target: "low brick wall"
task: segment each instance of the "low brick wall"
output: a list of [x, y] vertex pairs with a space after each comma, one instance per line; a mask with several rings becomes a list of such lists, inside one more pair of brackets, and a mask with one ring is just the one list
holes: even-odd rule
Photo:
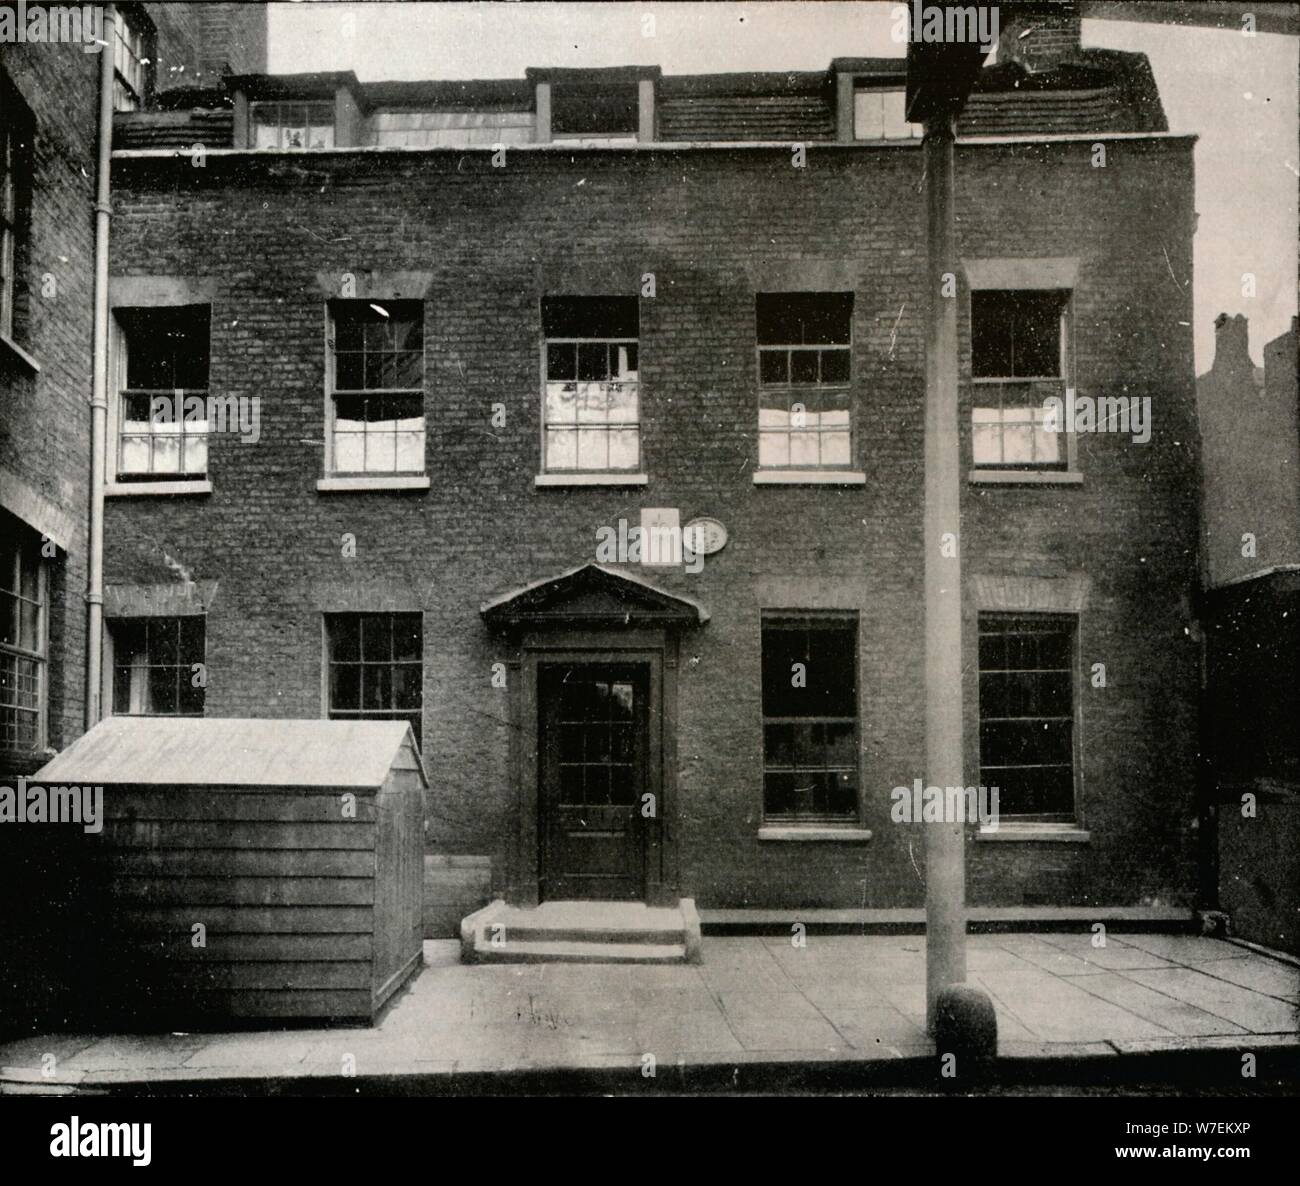
[[457, 938], [461, 918], [488, 903], [492, 895], [492, 862], [489, 856], [426, 854], [424, 860], [424, 938]]

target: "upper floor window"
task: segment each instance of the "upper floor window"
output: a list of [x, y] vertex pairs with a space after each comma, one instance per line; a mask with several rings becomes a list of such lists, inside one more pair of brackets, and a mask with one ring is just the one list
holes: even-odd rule
[[872, 88], [858, 87], [854, 93], [854, 138], [858, 140], [879, 140], [916, 139], [923, 135], [923, 125], [906, 121], [905, 92], [902, 88]]
[[148, 99], [152, 80], [152, 56], [150, 48], [153, 32], [148, 18], [130, 8], [119, 6], [114, 24], [114, 109], [118, 111], [133, 111], [142, 107]]
[[759, 466], [774, 468], [847, 468], [851, 461], [851, 325], [852, 293], [759, 293], [756, 300], [760, 398], [759, 421]]
[[26, 752], [39, 749], [44, 745], [47, 647], [46, 607], [48, 603], [46, 564], [41, 553], [41, 537], [32, 529], [6, 512], [0, 512], [0, 750]]
[[254, 148], [304, 149], [332, 148], [335, 142], [335, 105], [332, 101], [322, 102], [255, 102], [250, 105], [250, 120], [252, 128], [252, 143]]
[[205, 618], [199, 614], [176, 617], [152, 617], [117, 619], [108, 623], [112, 654], [113, 687], [112, 710], [115, 715], [163, 715], [202, 716], [204, 711], [206, 676], [203, 667], [205, 660]]
[[980, 784], [999, 789], [999, 812], [1007, 816], [1026, 816], [1045, 821], [1072, 822], [1074, 818], [1074, 722], [1076, 618], [1066, 615], [1038, 614], [1026, 615], [983, 613], [979, 617]]
[[810, 617], [764, 614], [762, 625], [762, 705], [764, 736], [764, 815], [766, 819], [854, 819], [858, 811], [857, 687], [857, 623], [854, 617]]
[[425, 467], [424, 363], [423, 306], [419, 301], [370, 302], [357, 300], [331, 302], [330, 373], [330, 454], [327, 467], [333, 474], [424, 474]]
[[16, 91], [6, 78], [0, 75], [0, 335], [12, 338], [15, 324], [15, 303], [20, 294], [16, 278], [19, 261], [25, 246], [24, 196], [20, 182], [31, 173], [27, 161], [30, 150], [32, 125], [30, 114]]
[[543, 416], [543, 451], [545, 472], [589, 472], [636, 471], [640, 464], [639, 389], [638, 353], [639, 311], [636, 297], [547, 297], [542, 302], [546, 376]]
[[210, 350], [210, 305], [118, 309], [116, 343], [119, 381], [117, 461], [116, 470], [118, 481], [200, 479], [206, 475], [208, 462], [208, 393]]
[[974, 465], [1001, 468], [1061, 468], [1067, 463], [1060, 434], [1046, 427], [1048, 397], [1064, 398], [1066, 378], [1068, 290], [1004, 290], [986, 289], [971, 292], [971, 346], [974, 389], [972, 415]]
[[423, 645], [421, 613], [343, 613], [326, 615], [328, 714], [331, 719], [407, 720], [419, 746], [422, 729]]

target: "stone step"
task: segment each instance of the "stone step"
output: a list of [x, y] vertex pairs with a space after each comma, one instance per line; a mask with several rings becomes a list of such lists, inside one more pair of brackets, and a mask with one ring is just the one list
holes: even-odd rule
[[511, 941], [503, 947], [495, 947], [489, 942], [476, 943], [475, 963], [537, 963], [542, 962], [656, 964], [687, 963], [685, 943], [664, 944], [556, 941]]
[[685, 899], [673, 907], [649, 907], [639, 902], [594, 902], [552, 901], [531, 908], [510, 906], [499, 899], [461, 919], [462, 962], [632, 962], [651, 963], [700, 961], [700, 921], [692, 900]]

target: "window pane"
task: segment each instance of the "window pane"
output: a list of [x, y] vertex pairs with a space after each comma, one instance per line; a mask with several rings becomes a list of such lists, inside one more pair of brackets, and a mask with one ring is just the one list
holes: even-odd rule
[[608, 438], [606, 432], [600, 429], [579, 429], [578, 434], [578, 468], [584, 470], [605, 470], [608, 466]]
[[613, 470], [636, 470], [639, 465], [639, 430], [635, 428], [611, 430], [609, 434], [609, 468]]
[[400, 614], [393, 617], [393, 633], [394, 659], [398, 661], [412, 661], [422, 659], [422, 619], [420, 614]]
[[392, 625], [390, 617], [386, 615], [368, 615], [361, 618], [361, 656], [367, 662], [380, 661], [388, 661], [392, 659]]
[[789, 434], [790, 448], [790, 464], [795, 467], [808, 467], [817, 466], [820, 462], [820, 456], [819, 433], [807, 431], [794, 431]]
[[577, 431], [566, 429], [548, 429], [546, 433], [546, 465], [548, 469], [575, 469], [577, 465]]
[[848, 433], [838, 432], [822, 433], [822, 451], [820, 460], [822, 465], [847, 467], [850, 463], [850, 438]]
[[819, 355], [817, 351], [811, 350], [796, 350], [791, 352], [790, 360], [791, 372], [791, 382], [797, 384], [816, 383], [818, 379]]
[[545, 417], [548, 424], [575, 422], [577, 413], [577, 384], [569, 382], [548, 382], [546, 389]]
[[843, 384], [849, 382], [850, 372], [850, 353], [846, 350], [823, 350], [821, 354], [821, 379], [823, 383]]
[[757, 332], [759, 345], [847, 345], [849, 341], [853, 297], [852, 293], [759, 293], [756, 298]]
[[789, 465], [789, 435], [784, 432], [771, 432], [761, 431], [759, 438], [759, 467], [783, 467]]
[[554, 381], [565, 380], [575, 380], [577, 376], [577, 346], [572, 343], [547, 343], [547, 378]]
[[766, 384], [784, 384], [789, 382], [788, 352], [783, 350], [765, 350], [760, 353], [760, 381]]

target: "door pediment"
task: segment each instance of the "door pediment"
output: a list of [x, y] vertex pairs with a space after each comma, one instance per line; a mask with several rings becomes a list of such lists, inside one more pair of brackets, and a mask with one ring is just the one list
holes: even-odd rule
[[483, 604], [480, 613], [490, 626], [593, 625], [618, 626], [641, 625], [702, 625], [710, 617], [704, 607], [690, 599], [668, 592], [640, 578], [592, 562], [514, 590]]

